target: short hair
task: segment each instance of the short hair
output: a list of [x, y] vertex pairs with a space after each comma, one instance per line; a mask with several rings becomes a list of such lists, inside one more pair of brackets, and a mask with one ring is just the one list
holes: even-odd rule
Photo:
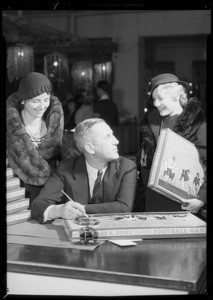
[[94, 138], [92, 131], [93, 126], [100, 123], [105, 123], [105, 121], [103, 119], [99, 118], [88, 118], [78, 124], [75, 129], [74, 136], [74, 140], [76, 145], [78, 149], [81, 153], [84, 153], [84, 146], [85, 142], [89, 141]]
[[175, 98], [178, 91], [179, 93], [179, 98], [180, 104], [182, 107], [186, 106], [186, 105], [188, 101], [187, 93], [186, 92], [184, 86], [175, 82], [170, 83], [162, 84], [161, 84], [156, 88], [159, 93], [164, 90], [168, 90], [168, 92]]
[[108, 93], [109, 93], [110, 86], [109, 85], [108, 81], [104, 80], [102, 80], [97, 83], [97, 88], [99, 88]]

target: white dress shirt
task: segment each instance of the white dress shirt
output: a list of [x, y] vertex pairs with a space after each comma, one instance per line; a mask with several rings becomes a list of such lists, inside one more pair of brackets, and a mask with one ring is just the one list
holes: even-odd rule
[[[94, 168], [91, 166], [86, 162], [87, 171], [89, 180], [90, 196], [92, 197], [95, 180], [97, 179], [98, 172], [98, 169]], [[105, 173], [107, 169], [107, 167], [105, 167], [105, 168], [101, 170], [103, 171], [101, 180], [102, 180]]]
[[[90, 196], [92, 197], [93, 191], [94, 186], [96, 178], [97, 178], [98, 170], [99, 169], [94, 168], [91, 166], [86, 162], [86, 166], [88, 175], [89, 183]], [[43, 222], [45, 222], [49, 220], [48, 218], [48, 214], [50, 209], [53, 205], [49, 205], [51, 206], [48, 206], [46, 210], [44, 212], [44, 217]], [[107, 167], [106, 166], [103, 170], [102, 168], [103, 173], [102, 174], [102, 178], [100, 179], [103, 179], [103, 177], [107, 169]], [[65, 204], [60, 204], [63, 205]]]

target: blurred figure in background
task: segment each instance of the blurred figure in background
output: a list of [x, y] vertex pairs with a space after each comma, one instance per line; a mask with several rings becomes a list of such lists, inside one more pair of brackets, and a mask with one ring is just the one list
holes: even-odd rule
[[76, 101], [74, 99], [70, 98], [66, 104], [66, 106], [64, 108], [64, 129], [70, 130], [76, 127], [75, 119], [75, 115], [77, 107]]
[[74, 95], [70, 92], [68, 93], [63, 97], [62, 98], [61, 102], [63, 110], [66, 110], [68, 101], [72, 100], [76, 100], [75, 99]]
[[86, 119], [94, 117], [93, 116], [93, 99], [92, 95], [88, 95], [85, 93], [84, 92], [79, 100], [80, 106], [77, 110], [75, 114], [74, 121], [75, 119], [75, 124], [77, 125], [81, 122]]
[[106, 123], [110, 125], [111, 127], [118, 126], [119, 124], [119, 118], [117, 106], [110, 98], [110, 87], [108, 82], [104, 80], [98, 82], [96, 87], [97, 95], [99, 99], [94, 103], [94, 117], [96, 117], [104, 119]]

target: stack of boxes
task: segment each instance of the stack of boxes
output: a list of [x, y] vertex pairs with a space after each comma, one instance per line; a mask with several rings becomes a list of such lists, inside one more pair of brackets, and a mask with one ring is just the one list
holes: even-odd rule
[[29, 205], [30, 203], [29, 198], [25, 198], [25, 188], [20, 186], [20, 179], [14, 174], [12, 169], [9, 165], [8, 163], [8, 159], [6, 159], [6, 167], [7, 165], [6, 172], [6, 203], [7, 221], [7, 225], [11, 225], [23, 222], [31, 219], [31, 212], [29, 209]]

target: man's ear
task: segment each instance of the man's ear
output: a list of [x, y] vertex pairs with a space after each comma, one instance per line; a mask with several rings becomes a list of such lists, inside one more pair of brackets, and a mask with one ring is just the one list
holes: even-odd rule
[[86, 151], [91, 154], [95, 154], [95, 149], [94, 151], [95, 148], [93, 144], [89, 142], [86, 142], [84, 146]]

